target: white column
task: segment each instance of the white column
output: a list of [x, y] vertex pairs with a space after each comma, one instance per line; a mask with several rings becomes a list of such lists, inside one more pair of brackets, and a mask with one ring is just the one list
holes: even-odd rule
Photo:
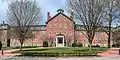
[[64, 46], [64, 35], [63, 37], [63, 48]]
[[57, 36], [56, 39], [56, 48], [58, 43], [57, 42]]

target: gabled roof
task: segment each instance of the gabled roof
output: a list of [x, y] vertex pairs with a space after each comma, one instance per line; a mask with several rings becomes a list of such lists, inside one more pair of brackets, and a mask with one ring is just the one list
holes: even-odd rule
[[49, 22], [53, 19], [61, 14], [67, 18], [71, 21], [74, 22], [73, 20], [66, 15], [60, 12], [58, 13], [46, 22], [47, 25], [48, 23]]

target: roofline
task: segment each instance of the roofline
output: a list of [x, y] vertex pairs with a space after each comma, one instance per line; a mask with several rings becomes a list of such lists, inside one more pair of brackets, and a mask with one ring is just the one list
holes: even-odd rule
[[48, 22], [49, 22], [60, 14], [61, 14], [66, 17], [71, 21], [75, 23], [73, 20], [66, 15], [62, 13], [58, 13], [55, 15], [50, 19], [46, 22], [44, 23], [48, 24]]

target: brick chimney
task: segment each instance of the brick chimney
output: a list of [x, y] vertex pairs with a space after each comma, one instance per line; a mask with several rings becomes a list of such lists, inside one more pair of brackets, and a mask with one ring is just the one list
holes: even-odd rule
[[70, 18], [73, 20], [73, 17], [74, 13], [72, 11], [71, 14]]
[[51, 19], [50, 12], [47, 12], [47, 20], [50, 20]]

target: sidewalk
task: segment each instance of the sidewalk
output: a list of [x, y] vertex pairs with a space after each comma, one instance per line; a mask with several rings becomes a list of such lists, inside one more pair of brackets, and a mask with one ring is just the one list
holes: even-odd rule
[[[20, 55], [20, 53], [11, 53], [11, 52], [20, 50], [21, 49], [13, 49], [9, 50], [4, 50], [3, 52], [4, 54], [3, 55], [1, 54], [2, 52], [0, 49], [0, 56], [9, 57], [9, 56], [13, 56]], [[22, 50], [33, 49], [37, 49], [35, 48], [24, 48], [26, 49], [22, 49]]]
[[110, 49], [102, 53], [98, 53], [99, 56], [107, 57], [120, 56], [119, 54], [119, 50], [120, 48], [110, 48]]

